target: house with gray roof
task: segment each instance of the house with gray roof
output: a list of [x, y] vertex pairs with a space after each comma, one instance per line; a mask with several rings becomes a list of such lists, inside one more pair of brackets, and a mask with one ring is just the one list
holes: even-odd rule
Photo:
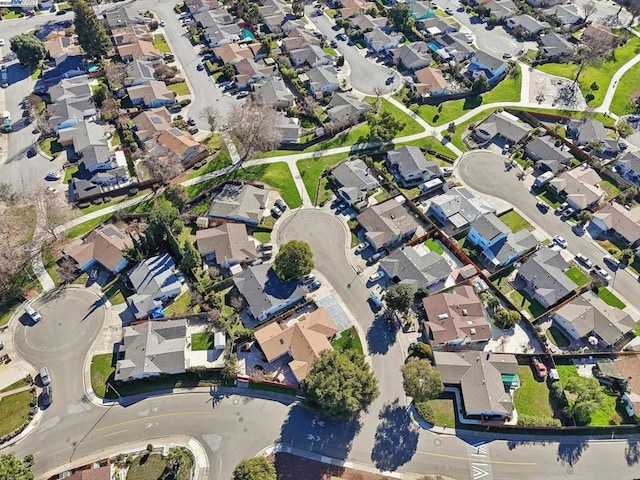
[[302, 48], [296, 49], [289, 52], [289, 57], [294, 68], [310, 67], [311, 68], [323, 65], [328, 65], [332, 63], [332, 58], [330, 55], [323, 51], [321, 47], [316, 45], [310, 45]]
[[598, 346], [609, 348], [616, 344], [627, 334], [634, 331], [636, 323], [629, 314], [620, 309], [611, 306], [606, 303], [592, 291], [587, 291], [561, 307], [552, 314], [553, 319], [572, 339], [588, 341], [590, 337], [595, 337], [598, 341]]
[[161, 60], [143, 60], [140, 59], [129, 62], [125, 67], [125, 75], [124, 86], [126, 87], [140, 85], [155, 79], [154, 72], [157, 67], [165, 63]]
[[127, 303], [137, 319], [146, 317], [150, 311], [161, 306], [165, 302], [179, 295], [182, 289], [183, 278], [176, 273], [176, 268], [172, 258], [167, 252], [144, 260], [135, 266], [128, 274], [128, 281], [136, 293], [127, 298]]
[[539, 21], [535, 18], [527, 14], [517, 16], [507, 19], [507, 25], [516, 35], [520, 33], [522, 35], [527, 38], [537, 37], [542, 32], [549, 29], [550, 27], [549, 23]]
[[474, 418], [489, 417], [493, 420], [497, 418], [506, 419], [513, 413], [513, 407], [511, 393], [507, 390], [519, 385], [517, 360], [514, 355], [472, 351], [460, 352], [445, 352], [435, 351], [433, 354], [435, 366], [440, 373], [445, 387], [453, 387], [459, 390], [462, 401], [461, 407], [465, 416]]
[[239, 222], [251, 225], [257, 226], [265, 215], [269, 215], [267, 206], [271, 203], [272, 190], [260, 188], [253, 185], [241, 183], [227, 183], [220, 192], [213, 199], [207, 215], [209, 217], [221, 220]]
[[395, 64], [403, 67], [404, 69], [412, 71], [427, 67], [431, 64], [432, 59], [430, 54], [432, 51], [426, 43], [422, 41], [423, 42], [413, 42], [408, 44], [404, 44], [390, 50], [389, 55]]
[[295, 97], [291, 91], [290, 91], [282, 78], [274, 76], [254, 84], [254, 90], [262, 99], [265, 104], [277, 109], [282, 110], [286, 109], [294, 105]]
[[275, 314], [280, 313], [292, 307], [303, 300], [307, 292], [298, 279], [291, 279], [287, 281], [283, 281], [278, 277], [269, 264], [250, 266], [245, 270], [234, 277], [234, 283], [247, 302], [252, 316], [259, 321], [264, 321]]
[[394, 283], [399, 283], [409, 285], [414, 292], [424, 288], [434, 291], [441, 289], [453, 270], [444, 257], [434, 252], [429, 252], [425, 255], [421, 255], [412, 247], [404, 247], [397, 250], [390, 255], [380, 260], [380, 266]]
[[187, 321], [183, 319], [178, 320], [158, 321], [148, 321], [124, 327], [122, 342], [119, 346], [118, 351], [119, 360], [117, 361], [114, 380], [119, 381], [128, 381], [166, 374], [177, 374], [186, 372], [185, 359], [187, 326]]
[[555, 305], [576, 290], [578, 286], [564, 273], [569, 267], [559, 251], [548, 248], [542, 248], [527, 259], [519, 268], [514, 283], [517, 289], [526, 291], [529, 295], [547, 309]]
[[366, 209], [357, 216], [357, 220], [365, 231], [365, 239], [377, 250], [382, 249], [393, 250], [415, 236], [420, 237], [425, 233], [425, 229], [406, 204], [406, 199], [402, 196], [398, 196], [382, 203], [371, 206]]
[[331, 100], [327, 106], [325, 112], [330, 120], [334, 122], [351, 122], [355, 124], [371, 109], [371, 105], [366, 102], [361, 101], [360, 99], [350, 92], [337, 92], [332, 96]]
[[635, 184], [640, 186], [640, 152], [627, 152], [619, 158], [616, 164], [616, 171], [623, 176]]
[[567, 203], [573, 208], [577, 210], [581, 210], [598, 204], [605, 197], [605, 192], [599, 185], [602, 179], [594, 169], [584, 164], [573, 169], [563, 172], [550, 180], [549, 184], [555, 191], [564, 196]]
[[549, 60], [555, 60], [571, 56], [575, 51], [576, 47], [559, 34], [554, 32], [551, 32], [546, 34], [541, 35], [538, 41], [539, 47], [544, 54], [545, 58]]
[[470, 191], [463, 187], [456, 187], [432, 199], [426, 213], [436, 219], [448, 232], [459, 232], [465, 230], [475, 221], [481, 217], [489, 213], [495, 213], [495, 208], [485, 200], [474, 196]]
[[229, 268], [234, 265], [250, 262], [257, 258], [256, 246], [253, 240], [248, 236], [245, 223], [238, 223], [227, 222], [213, 228], [196, 230], [196, 245], [199, 252], [205, 259], [219, 265], [224, 268]]
[[403, 35], [396, 33], [392, 33], [388, 34], [379, 28], [373, 30], [364, 34], [364, 40], [368, 48], [375, 53], [380, 53], [394, 48], [400, 44]]
[[504, 239], [495, 243], [483, 250], [480, 257], [482, 262], [491, 270], [496, 270], [508, 266], [516, 261], [534, 248], [538, 247], [540, 243], [530, 231], [525, 228], [515, 233], [511, 233]]
[[410, 187], [429, 180], [440, 177], [442, 174], [441, 170], [436, 161], [427, 161], [420, 148], [413, 146], [406, 146], [395, 150], [388, 151], [386, 155], [386, 162], [395, 179], [404, 187]]
[[436, 17], [435, 13], [432, 6], [431, 2], [425, 1], [413, 1], [409, 3], [411, 16], [416, 22], [416, 24], [422, 21]]
[[584, 13], [581, 7], [580, 7], [574, 3], [567, 3], [565, 4], [557, 5], [542, 11], [545, 15], [554, 17], [553, 18], [557, 21], [566, 29], [583, 21], [584, 17]]
[[567, 135], [575, 140], [573, 142], [579, 146], [584, 146], [594, 142], [600, 144], [601, 148], [594, 151], [598, 155], [614, 155], [620, 152], [619, 146], [616, 139], [609, 137], [608, 132], [603, 123], [597, 120], [589, 118], [578, 120], [571, 120], [567, 125]]
[[299, 119], [296, 117], [289, 117], [282, 112], [277, 112], [279, 113], [276, 117], [276, 129], [280, 135], [280, 143], [300, 143], [301, 128], [299, 124]]
[[237, 24], [236, 19], [224, 8], [199, 11], [192, 16], [202, 31], [204, 38], [208, 45], [212, 48], [218, 47], [224, 44], [239, 41], [242, 37], [240, 28]]
[[471, 223], [470, 229], [466, 237], [469, 242], [483, 250], [497, 243], [504, 241], [511, 231], [492, 211], [478, 218]]
[[61, 145], [66, 146], [73, 145], [74, 151], [78, 153], [91, 146], [102, 145], [107, 145], [108, 141], [105, 126], [94, 121], [82, 121], [76, 125], [58, 130], [58, 140]]
[[[309, 94], [317, 98], [323, 96], [328, 93], [339, 90], [339, 83], [336, 69], [331, 65], [326, 65], [309, 69], [304, 75], [306, 76], [303, 83], [305, 83], [309, 91]], [[302, 75], [299, 76], [302, 80]]]
[[[449, 18], [441, 17], [437, 15], [433, 15], [423, 20], [416, 21], [416, 26], [425, 32], [435, 37], [448, 33], [453, 33], [458, 31], [459, 29], [457, 22]], [[429, 2], [414, 2], [411, 6], [421, 3], [425, 3], [429, 4]]]
[[462, 62], [472, 57], [476, 52], [468, 42], [467, 37], [461, 32], [454, 32], [452, 33], [446, 33], [436, 38], [434, 41], [440, 48], [434, 53], [444, 61], [451, 61]]
[[74, 126], [83, 121], [97, 114], [96, 106], [90, 93], [85, 95], [75, 95], [71, 93], [67, 93], [58, 97], [55, 102], [47, 106], [48, 123], [53, 131]]
[[481, 123], [476, 126], [473, 131], [474, 138], [480, 143], [488, 143], [497, 138], [501, 139], [512, 144], [520, 143], [529, 133], [529, 126], [518, 121], [517, 118], [505, 112], [497, 112], [491, 114]]
[[495, 17], [499, 21], [503, 21], [514, 16], [517, 9], [513, 1], [511, 0], [491, 0], [484, 5], [488, 8], [490, 12], [490, 16]]
[[356, 159], [343, 162], [333, 169], [331, 173], [335, 182], [338, 186], [338, 194], [349, 204], [357, 208], [366, 207], [366, 201], [368, 196], [368, 192], [375, 190], [379, 187], [379, 183], [375, 176], [371, 173], [364, 161], [360, 159]]
[[352, 29], [361, 31], [364, 33], [382, 27], [386, 24], [386, 18], [383, 16], [374, 18], [367, 14], [361, 13], [352, 17], [348, 19]]
[[567, 147], [562, 143], [558, 146], [555, 145], [555, 140], [549, 136], [537, 137], [528, 142], [525, 147], [525, 154], [536, 163], [536, 167], [542, 172], [549, 171], [555, 174], [570, 165], [574, 157]]
[[493, 82], [505, 73], [507, 63], [503, 59], [498, 58], [479, 50], [471, 59], [471, 61], [468, 66], [468, 71], [471, 72], [472, 78], [476, 79], [483, 73], [489, 82]]

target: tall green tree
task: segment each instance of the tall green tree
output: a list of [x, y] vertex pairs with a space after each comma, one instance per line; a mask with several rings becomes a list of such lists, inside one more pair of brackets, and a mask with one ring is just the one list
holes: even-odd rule
[[192, 270], [202, 263], [200, 254], [194, 245], [189, 240], [185, 240], [182, 246], [181, 252], [183, 256], [182, 261], [180, 265], [181, 270], [187, 274], [191, 274]]
[[33, 462], [27, 461], [26, 456], [24, 461], [22, 461], [13, 454], [13, 453], [0, 455], [0, 480], [34, 480], [34, 475], [31, 468]]
[[274, 465], [264, 457], [255, 457], [253, 458], [245, 459], [236, 465], [232, 475], [232, 480], [276, 480], [276, 471]]
[[79, 43], [89, 57], [94, 58], [101, 58], [105, 56], [112, 47], [111, 42], [103, 26], [98, 19], [92, 7], [84, 0], [75, 0], [73, 5], [75, 29]]
[[389, 22], [393, 27], [406, 35], [412, 31], [414, 24], [414, 20], [411, 14], [409, 3], [397, 3], [389, 10], [387, 18]]
[[372, 142], [386, 142], [391, 140], [397, 136], [402, 131], [406, 124], [402, 121], [396, 118], [388, 111], [384, 111], [379, 114], [373, 112], [369, 112], [364, 116], [367, 122], [370, 130], [368, 140]]
[[410, 309], [413, 303], [414, 293], [411, 287], [405, 284], [396, 284], [388, 289], [385, 298], [386, 303], [389, 308], [405, 313]]
[[302, 241], [292, 240], [281, 247], [274, 261], [273, 268], [280, 279], [285, 280], [302, 276], [309, 274], [314, 267], [313, 255], [308, 244]]
[[46, 49], [43, 42], [35, 36], [32, 32], [28, 32], [10, 38], [10, 48], [16, 55], [21, 63], [24, 63], [30, 66], [35, 66], [46, 57]]
[[574, 396], [573, 401], [567, 408], [569, 414], [573, 416], [574, 420], [579, 424], [584, 425], [589, 423], [592, 414], [603, 407], [606, 398], [598, 380], [592, 377], [570, 377], [566, 384], [564, 389]]
[[304, 386], [308, 405], [312, 408], [320, 411], [328, 416], [339, 419], [350, 419], [356, 417], [361, 411], [366, 410], [379, 394], [377, 382], [365, 360], [363, 355], [352, 350], [328, 350], [321, 353], [320, 357], [314, 362], [311, 370], [304, 380]]
[[442, 392], [444, 388], [440, 373], [436, 368], [432, 366], [429, 360], [412, 357], [408, 362], [401, 367], [403, 379], [403, 387], [407, 395], [413, 398], [415, 402], [421, 402], [437, 398]]

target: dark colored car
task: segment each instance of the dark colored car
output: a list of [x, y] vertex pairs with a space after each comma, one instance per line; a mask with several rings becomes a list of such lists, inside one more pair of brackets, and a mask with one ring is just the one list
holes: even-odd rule
[[366, 262], [368, 266], [369, 265], [372, 265], [378, 262], [382, 257], [383, 256], [379, 253], [375, 253], [375, 254], [368, 258]]
[[287, 206], [285, 202], [281, 199], [277, 199], [275, 202], [275, 204], [283, 213], [287, 208]]
[[58, 10], [56, 13], [56, 15], [60, 16], [61, 15], [65, 15], [67, 12], [67, 10]]
[[50, 385], [44, 387], [41, 396], [42, 405], [45, 407], [49, 406], [52, 402], [52, 389]]

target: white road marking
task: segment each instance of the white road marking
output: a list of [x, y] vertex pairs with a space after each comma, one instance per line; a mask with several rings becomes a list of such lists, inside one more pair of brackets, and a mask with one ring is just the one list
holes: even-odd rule
[[105, 437], [116, 435], [127, 432], [129, 430], [120, 430], [122, 431], [112, 432], [114, 433], [103, 434], [104, 438]]
[[476, 480], [489, 476], [490, 476], [490, 472], [483, 469], [484, 468], [489, 469], [489, 465], [488, 464], [480, 463], [471, 463], [473, 479]]

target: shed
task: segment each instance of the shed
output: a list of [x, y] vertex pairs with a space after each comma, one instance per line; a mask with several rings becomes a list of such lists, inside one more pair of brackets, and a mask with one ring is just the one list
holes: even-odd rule
[[208, 217], [198, 217], [196, 220], [196, 225], [198, 229], [205, 229], [209, 227], [209, 221]]
[[224, 349], [226, 345], [226, 341], [225, 334], [222, 332], [216, 332], [214, 335], [214, 348], [217, 350], [222, 350]]

